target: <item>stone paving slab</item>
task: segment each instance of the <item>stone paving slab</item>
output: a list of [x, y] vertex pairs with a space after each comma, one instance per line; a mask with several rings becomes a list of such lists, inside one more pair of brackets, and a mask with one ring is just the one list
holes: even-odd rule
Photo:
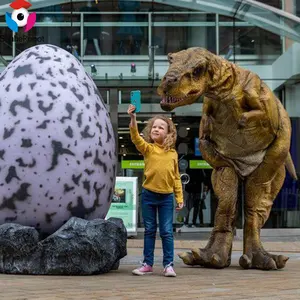
[[[239, 267], [238, 262], [241, 252], [235, 251], [232, 257], [232, 265], [228, 268], [220, 270], [206, 269], [199, 267], [190, 267], [183, 265], [179, 259], [175, 258], [176, 271], [178, 276], [174, 278], [166, 278], [161, 275], [162, 250], [158, 248], [155, 253], [156, 263], [153, 275], [143, 276], [131, 276], [131, 270], [136, 266], [135, 262], [139, 260], [142, 254], [142, 248], [128, 248], [128, 255], [121, 262], [119, 270], [96, 276], [30, 276], [8, 275], [0, 274], [0, 299], [7, 300], [98, 300], [102, 299], [115, 300], [140, 299], [170, 299], [174, 300], [183, 299], [255, 299], [259, 300], [272, 299], [300, 299], [300, 253], [287, 253], [290, 258], [285, 269], [274, 271], [244, 270]], [[175, 249], [178, 253], [184, 249]]]

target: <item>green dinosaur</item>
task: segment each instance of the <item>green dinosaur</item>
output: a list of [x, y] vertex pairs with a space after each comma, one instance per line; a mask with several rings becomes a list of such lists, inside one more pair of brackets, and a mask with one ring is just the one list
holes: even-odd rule
[[238, 262], [242, 268], [254, 268], [266, 270], [283, 268], [288, 260], [287, 256], [270, 254], [263, 249], [260, 238], [260, 230], [268, 218], [275, 198], [282, 186], [285, 176], [285, 166], [294, 179], [298, 178], [289, 152], [291, 135], [291, 126], [289, 116], [280, 102], [265, 83], [255, 74], [236, 65], [202, 48], [192, 48], [168, 55], [169, 67], [158, 89], [158, 94], [162, 97], [161, 106], [163, 110], [170, 111], [177, 107], [194, 103], [200, 96], [204, 95], [203, 109], [199, 132], [200, 150], [205, 160], [213, 167], [212, 180], [213, 189], [219, 201], [215, 216], [215, 224], [208, 243], [204, 249], [193, 249], [189, 252], [179, 254], [185, 264], [216, 268], [222, 268], [230, 266], [238, 196], [238, 188], [239, 180], [243, 181], [245, 193], [244, 216], [245, 216], [244, 229], [243, 254]]

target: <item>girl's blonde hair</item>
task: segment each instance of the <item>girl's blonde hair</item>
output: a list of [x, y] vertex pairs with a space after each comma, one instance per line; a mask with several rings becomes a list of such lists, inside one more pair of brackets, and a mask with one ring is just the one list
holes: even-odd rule
[[142, 132], [144, 136], [145, 141], [149, 143], [153, 143], [154, 142], [151, 138], [151, 130], [155, 121], [155, 120], [159, 119], [164, 121], [167, 123], [168, 127], [168, 132], [166, 137], [163, 143], [163, 146], [165, 151], [169, 151], [170, 149], [174, 149], [175, 147], [177, 136], [177, 131], [175, 126], [171, 119], [163, 115], [157, 115], [155, 116], [149, 120], [146, 126]]

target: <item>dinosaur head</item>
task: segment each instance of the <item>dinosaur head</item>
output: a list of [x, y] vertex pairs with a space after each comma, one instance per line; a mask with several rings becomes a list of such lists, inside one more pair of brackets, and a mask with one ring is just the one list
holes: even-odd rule
[[[206, 92], [211, 83], [213, 73], [217, 67], [218, 62], [217, 56], [202, 48], [189, 48], [189, 49], [174, 53], [168, 53], [169, 67], [157, 90], [158, 94], [162, 97], [160, 104], [162, 109], [166, 111], [170, 111], [177, 107], [194, 103], [201, 96]], [[215, 64], [211, 61], [216, 61]]]

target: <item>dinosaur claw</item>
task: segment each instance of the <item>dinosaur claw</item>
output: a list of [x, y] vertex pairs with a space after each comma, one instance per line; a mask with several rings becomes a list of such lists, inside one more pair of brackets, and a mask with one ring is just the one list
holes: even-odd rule
[[192, 253], [188, 252], [182, 252], [177, 254], [179, 258], [181, 258], [186, 265], [195, 265], [195, 263], [194, 258]]
[[[276, 260], [275, 258], [276, 265], [278, 269], [281, 269], [285, 267], [286, 263], [289, 259], [290, 258], [283, 255], [279, 255], [277, 258]], [[274, 260], [274, 257], [273, 258]]]
[[220, 267], [222, 263], [222, 262], [219, 255], [217, 254], [213, 254], [211, 258], [211, 261], [210, 261], [213, 266]]
[[202, 257], [201, 253], [202, 255], [202, 253], [201, 249], [197, 248], [195, 248], [191, 250], [192, 252], [192, 254], [196, 260], [200, 260]]
[[242, 268], [247, 269], [251, 268], [251, 261], [247, 255], [245, 254], [241, 256], [239, 260], [239, 263]]
[[274, 259], [270, 259], [268, 263], [265, 267], [265, 270], [277, 270], [276, 261], [275, 263]]

